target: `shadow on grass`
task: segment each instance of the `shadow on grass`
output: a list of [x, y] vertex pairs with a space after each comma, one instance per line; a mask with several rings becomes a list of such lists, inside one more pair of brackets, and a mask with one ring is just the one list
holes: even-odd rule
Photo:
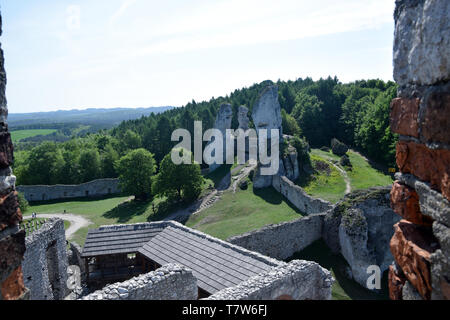
[[112, 199], [110, 198], [124, 197], [128, 195], [124, 194], [108, 194], [110, 195], [100, 196], [79, 197], [67, 198], [55, 199], [51, 200], [33, 201], [29, 201], [29, 204], [33, 206], [34, 205], [40, 205], [55, 204], [69, 202], [90, 202], [94, 201]]
[[206, 179], [210, 179], [213, 181], [215, 189], [216, 188], [217, 188], [224, 177], [230, 172], [232, 165], [230, 164], [224, 164], [212, 172], [207, 174], [205, 177]]
[[102, 216], [109, 219], [116, 219], [118, 223], [125, 223], [129, 221], [133, 218], [148, 213], [147, 221], [156, 221], [164, 219], [167, 215], [187, 204], [185, 202], [166, 199], [153, 206], [152, 204], [154, 200], [143, 201], [139, 200], [133, 200], [127, 201], [122, 203], [110, 210], [104, 213]]
[[112, 209], [104, 213], [102, 216], [109, 219], [116, 219], [118, 223], [125, 223], [132, 219], [133, 217], [142, 215], [148, 210], [151, 205], [151, 201], [146, 201], [132, 200], [121, 203]]
[[294, 255], [285, 261], [290, 261], [294, 259], [300, 259], [314, 261], [318, 263], [323, 267], [329, 270], [332, 270], [337, 283], [333, 284], [333, 295], [339, 294], [336, 289], [336, 286], [340, 286], [344, 292], [350, 299], [357, 300], [388, 300], [387, 276], [387, 272], [384, 273], [381, 282], [381, 289], [378, 293], [368, 290], [355, 281], [349, 279], [345, 276], [344, 271], [348, 264], [342, 255], [334, 255], [323, 240], [318, 240], [303, 250], [294, 254]]
[[284, 202], [288, 205], [291, 209], [300, 214], [304, 214], [288, 200], [281, 194], [278, 192], [272, 187], [265, 187], [267, 188], [256, 189], [258, 188], [253, 188], [253, 192], [254, 194], [262, 199], [267, 202], [274, 205], [278, 205]]

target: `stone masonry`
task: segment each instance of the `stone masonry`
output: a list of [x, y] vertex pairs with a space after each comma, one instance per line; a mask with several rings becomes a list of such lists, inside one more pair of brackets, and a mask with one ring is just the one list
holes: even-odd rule
[[30, 299], [35, 300], [62, 300], [68, 292], [67, 285], [67, 258], [65, 232], [63, 219], [49, 219], [37, 230], [30, 235], [26, 237], [26, 250], [22, 264], [23, 276], [26, 287], [30, 290]]
[[[15, 190], [15, 184], [16, 178], [12, 173], [11, 166], [13, 163], [13, 146], [10, 134], [8, 131], [7, 118], [8, 112], [5, 94], [6, 80], [6, 73], [4, 67], [4, 58], [0, 43], [0, 300], [4, 300], [21, 299], [26, 298], [27, 291], [23, 282], [21, 264], [25, 250], [25, 231], [19, 231], [18, 225], [22, 220], [22, 215], [18, 205], [17, 194]], [[2, 33], [2, 20], [0, 14], [0, 37]]]
[[274, 268], [268, 272], [250, 278], [234, 287], [224, 289], [212, 295], [204, 300], [271, 300], [275, 299], [284, 300], [331, 300], [331, 290], [334, 280], [330, 272], [315, 262], [303, 260], [293, 260], [287, 264], [280, 266]]
[[174, 263], [170, 263], [161, 267], [154, 271], [144, 274], [138, 276], [126, 281], [109, 285], [103, 288], [81, 298], [81, 300], [197, 300], [198, 294], [197, 279], [193, 276], [192, 271], [183, 266]]
[[395, 231], [390, 243], [390, 247], [395, 260], [389, 271], [389, 286], [391, 299], [450, 299], [450, 133], [450, 36], [450, 2], [446, 0], [397, 0], [394, 16], [395, 26], [393, 59], [394, 65], [394, 78], [399, 86], [397, 97], [391, 102], [390, 124], [391, 130], [400, 135], [396, 150], [396, 159], [399, 170], [391, 192], [391, 206], [402, 220], [394, 226]]
[[115, 178], [106, 178], [104, 179], [98, 179], [76, 185], [23, 185], [17, 186], [17, 190], [23, 193], [25, 198], [29, 201], [37, 201], [62, 199], [103, 196], [120, 193], [119, 179]]

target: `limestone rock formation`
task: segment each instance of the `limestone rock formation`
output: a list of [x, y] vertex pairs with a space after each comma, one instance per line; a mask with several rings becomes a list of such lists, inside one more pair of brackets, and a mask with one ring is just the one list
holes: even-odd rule
[[[225, 162], [226, 156], [226, 129], [230, 129], [231, 128], [232, 116], [232, 109], [231, 104], [222, 104], [216, 117], [214, 128], [220, 130], [222, 134], [223, 138], [223, 163]], [[209, 166], [210, 173], [211, 172], [217, 169], [221, 164], [214, 163]]]
[[267, 134], [268, 138], [271, 138], [270, 131], [272, 129], [279, 129], [279, 136], [281, 140], [282, 134], [282, 128], [281, 107], [278, 100], [278, 87], [275, 85], [269, 85], [261, 92], [253, 107], [252, 114], [252, 119], [259, 138], [261, 128], [262, 129], [267, 129], [268, 133]]
[[343, 200], [336, 205], [333, 209], [328, 211], [324, 219], [323, 238], [327, 244], [334, 253], [341, 253], [347, 261], [351, 267], [354, 280], [365, 287], [368, 277], [367, 268], [370, 264], [379, 266], [382, 272], [387, 270], [393, 259], [392, 255], [389, 249], [389, 241], [393, 233], [392, 225], [398, 221], [399, 217], [394, 213], [390, 207], [389, 197], [390, 187], [378, 187], [365, 190], [359, 190], [345, 196]]
[[[282, 140], [282, 128], [281, 107], [278, 100], [278, 87], [275, 85], [269, 85], [261, 92], [253, 107], [252, 114], [252, 118], [259, 140], [261, 137], [261, 129], [267, 129], [267, 139], [268, 137], [267, 146], [269, 150], [271, 142], [272, 137], [271, 133], [271, 129], [279, 129], [279, 139]], [[255, 172], [254, 180], [253, 180], [255, 188], [262, 188], [272, 186], [272, 176], [267, 175], [262, 177], [261, 172], [261, 164], [258, 164], [258, 168]]]
[[248, 112], [248, 108], [244, 106], [239, 106], [238, 111], [238, 120], [239, 128], [244, 130], [244, 131], [249, 129], [249, 123]]

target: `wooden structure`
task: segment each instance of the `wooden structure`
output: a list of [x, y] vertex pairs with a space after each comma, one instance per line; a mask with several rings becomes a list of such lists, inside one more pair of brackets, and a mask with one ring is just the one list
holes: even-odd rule
[[154, 270], [168, 263], [177, 263], [191, 269], [198, 282], [200, 299], [225, 288], [235, 286], [253, 276], [270, 270], [276, 264], [263, 258], [259, 259], [244, 253], [236, 246], [230, 245], [178, 224], [157, 222], [155, 223], [148, 223], [103, 227], [93, 230], [89, 230], [82, 255], [86, 262], [88, 284], [97, 285], [126, 280], [136, 275]]
[[81, 256], [85, 259], [86, 278], [89, 285], [96, 287], [100, 287], [106, 284], [126, 280], [132, 277], [155, 269], [155, 265], [146, 262], [138, 252], [139, 249], [162, 229], [146, 224], [136, 224], [134, 225], [121, 225], [89, 230]]

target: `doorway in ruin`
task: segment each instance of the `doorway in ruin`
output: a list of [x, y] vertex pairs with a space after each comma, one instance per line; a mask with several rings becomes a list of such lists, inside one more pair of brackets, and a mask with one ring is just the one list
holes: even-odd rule
[[58, 260], [56, 240], [53, 240], [48, 246], [46, 250], [46, 257], [48, 277], [49, 280], [50, 296], [49, 298], [55, 300], [60, 299], [61, 294], [60, 293], [60, 278], [58, 272]]

